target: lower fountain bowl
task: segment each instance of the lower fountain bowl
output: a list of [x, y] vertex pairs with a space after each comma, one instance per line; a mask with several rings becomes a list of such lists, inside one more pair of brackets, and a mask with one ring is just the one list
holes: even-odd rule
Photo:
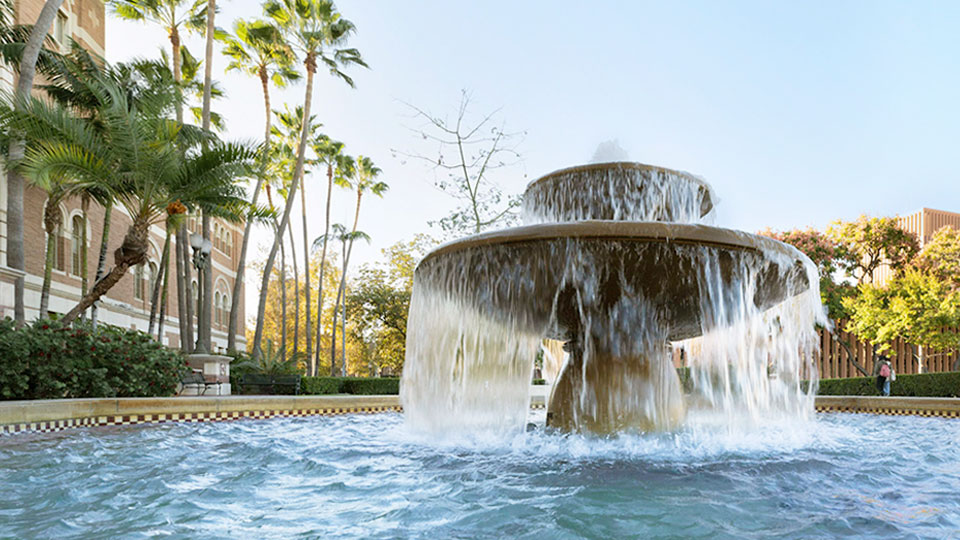
[[564, 340], [581, 325], [585, 311], [601, 317], [626, 301], [646, 311], [642, 315], [644, 324], [654, 317], [669, 340], [683, 340], [701, 335], [703, 313], [710, 310], [701, 294], [707, 280], [719, 280], [720, 285], [734, 291], [733, 284], [752, 276], [757, 283], [746, 292], [753, 297], [746, 298], [762, 311], [810, 288], [809, 259], [793, 247], [770, 238], [711, 226], [652, 222], [582, 221], [554, 224], [531, 225], [472, 236], [441, 246], [426, 256], [416, 269], [416, 286], [456, 299], [486, 318], [501, 320], [525, 331]]

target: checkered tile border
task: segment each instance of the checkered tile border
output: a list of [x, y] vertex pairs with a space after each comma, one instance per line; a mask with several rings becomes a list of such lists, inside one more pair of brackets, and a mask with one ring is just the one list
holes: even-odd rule
[[331, 416], [346, 414], [373, 414], [385, 412], [402, 412], [402, 406], [374, 406], [372, 407], [360, 407], [313, 409], [244, 411], [127, 415], [103, 416], [30, 423], [0, 425], [0, 435], [29, 432], [38, 433], [51, 433], [73, 428], [85, 427], [116, 426], [178, 422], [196, 422], [225, 421], [247, 419], [263, 419], [281, 417]]
[[[0, 425], [0, 435], [31, 432], [36, 433], [48, 433], [83, 427], [114, 426], [176, 422], [196, 422], [225, 421], [247, 419], [264, 419], [282, 417], [331, 416], [346, 414], [373, 414], [385, 412], [402, 412], [402, 406], [377, 406], [373, 407], [359, 407], [316, 409], [242, 411], [156, 414], [102, 416], [31, 423]], [[836, 406], [816, 406], [816, 412], [849, 412], [873, 414], [922, 416], [933, 417], [960, 418], [960, 411], [878, 408], [860, 408]], [[546, 404], [532, 404], [531, 409], [546, 409]]]
[[832, 406], [816, 406], [816, 412], [840, 412], [907, 416], [941, 417], [948, 418], [960, 418], [960, 412], [953, 410], [927, 410], [896, 408], [883, 408]]

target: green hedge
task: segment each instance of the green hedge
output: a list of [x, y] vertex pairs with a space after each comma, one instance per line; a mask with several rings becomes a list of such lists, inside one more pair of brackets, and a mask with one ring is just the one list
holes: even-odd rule
[[399, 395], [399, 378], [393, 377], [367, 378], [345, 377], [303, 377], [301, 383], [301, 393], [308, 395], [342, 394], [365, 395]]
[[[960, 372], [935, 373], [904, 375], [897, 375], [896, 380], [891, 382], [891, 396], [916, 397], [960, 397]], [[876, 377], [859, 377], [855, 378], [822, 379], [819, 383], [818, 395], [851, 395], [874, 396], [879, 395], [876, 386]]]
[[323, 395], [340, 393], [340, 378], [330, 377], [312, 377], [308, 376], [301, 379], [301, 394], [310, 395]]
[[83, 321], [71, 326], [45, 319], [36, 321], [18, 330], [11, 319], [0, 320], [0, 400], [105, 397], [152, 397], [173, 395], [186, 368], [186, 361], [178, 352], [164, 347], [145, 333], [101, 324], [95, 329]]

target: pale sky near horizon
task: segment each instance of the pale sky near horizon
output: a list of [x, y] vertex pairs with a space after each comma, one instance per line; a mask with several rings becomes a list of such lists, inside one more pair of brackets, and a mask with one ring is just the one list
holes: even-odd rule
[[[649, 2], [402, 2], [342, 0], [336, 5], [358, 28], [351, 44], [360, 50], [372, 69], [352, 69], [356, 90], [319, 72], [312, 107], [328, 134], [345, 142], [347, 153], [370, 156], [382, 169], [390, 190], [383, 199], [365, 198], [360, 227], [372, 236], [372, 245], [355, 247], [359, 262], [377, 260], [380, 248], [429, 230], [427, 222], [447, 214], [455, 202], [432, 187], [433, 172], [393, 154], [392, 149], [430, 152], [407, 128], [411, 123], [405, 101], [438, 114], [453, 114], [461, 89], [470, 90], [477, 114], [502, 107], [500, 118], [510, 130], [527, 132], [520, 148], [524, 162], [495, 178], [505, 191], [519, 194], [529, 181], [552, 170], [589, 161], [599, 143], [616, 138], [632, 160], [689, 171], [710, 181], [720, 198], [717, 225], [754, 232], [764, 228], [823, 227], [835, 219], [910, 213], [924, 207], [960, 212], [960, 107], [957, 102], [960, 85], [960, 3], [954, 2]], [[214, 60], [214, 78], [220, 80], [228, 96], [213, 107], [227, 117], [227, 138], [258, 140], [263, 130], [263, 104], [257, 80], [224, 71], [228, 61], [218, 54]], [[111, 62], [156, 55], [170, 44], [159, 27], [107, 17], [107, 57]], [[234, 19], [261, 15], [257, 0], [221, 0], [217, 26], [230, 27]], [[323, 183], [307, 178], [310, 238], [322, 233]], [[334, 221], [350, 223], [354, 198], [342, 191], [334, 194]], [[274, 108], [302, 103], [303, 84], [273, 95]], [[202, 41], [195, 37], [186, 41], [194, 54], [202, 57]], [[248, 310], [257, 287], [248, 273]]]

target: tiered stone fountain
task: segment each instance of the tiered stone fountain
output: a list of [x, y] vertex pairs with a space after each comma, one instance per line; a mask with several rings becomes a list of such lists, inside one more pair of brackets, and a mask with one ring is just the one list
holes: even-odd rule
[[[812, 342], [813, 322], [821, 318], [813, 264], [796, 249], [769, 238], [706, 225], [716, 199], [709, 185], [690, 174], [636, 163], [606, 163], [559, 170], [529, 184], [524, 197], [524, 226], [472, 236], [446, 244], [427, 255], [417, 268], [408, 324], [407, 353], [400, 395], [409, 421], [420, 428], [522, 427], [528, 405], [528, 386], [534, 358], [544, 337], [563, 341], [567, 355], [549, 399], [547, 425], [564, 430], [606, 433], [627, 429], [652, 430], [673, 429], [684, 420], [686, 405], [671, 353], [680, 341], [704, 336], [694, 378], [702, 395], [715, 406], [737, 402], [753, 410], [789, 405], [811, 408], [799, 381]], [[805, 299], [784, 309], [785, 301], [797, 295]]]

